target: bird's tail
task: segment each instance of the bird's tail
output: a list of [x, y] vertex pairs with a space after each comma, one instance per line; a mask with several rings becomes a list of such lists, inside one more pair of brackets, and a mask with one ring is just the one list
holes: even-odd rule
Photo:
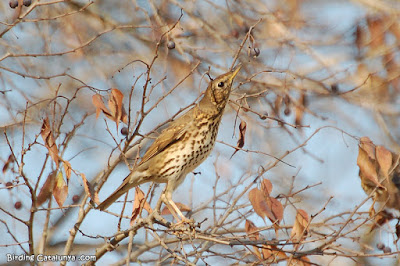
[[105, 200], [99, 205], [98, 205], [97, 209], [102, 210], [102, 211], [106, 209], [119, 198], [128, 191], [132, 188], [137, 186], [143, 183], [139, 181], [142, 179], [135, 176], [136, 172], [132, 172], [131, 174], [126, 177], [121, 185]]

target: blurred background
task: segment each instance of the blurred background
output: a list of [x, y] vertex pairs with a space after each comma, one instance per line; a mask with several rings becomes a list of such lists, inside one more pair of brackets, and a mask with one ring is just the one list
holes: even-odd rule
[[[357, 164], [358, 140], [364, 136], [394, 152], [399, 152], [399, 89], [400, 1], [345, 0], [304, 0], [204, 1], [156, 0], [85, 1], [63, 0], [52, 1], [9, 0], [0, 2], [0, 158], [3, 169], [0, 179], [0, 254], [95, 254], [119, 229], [126, 230], [130, 227], [131, 202], [127, 204], [120, 221], [122, 203], [113, 204], [109, 213], [91, 209], [82, 173], [93, 188], [99, 188], [98, 196], [101, 202], [119, 186], [154, 133], [197, 101], [211, 79], [229, 70], [232, 65], [242, 64], [242, 69], [236, 79], [212, 155], [175, 191], [173, 199], [191, 208], [187, 216], [201, 223], [200, 234], [226, 241], [248, 239], [245, 228], [246, 219], [259, 228], [260, 239], [289, 241], [298, 208], [308, 213], [311, 224], [301, 246], [276, 245], [285, 255], [269, 260], [250, 245], [228, 245], [196, 238], [182, 240], [159, 225], [152, 229], [141, 227], [133, 239], [133, 249], [128, 251], [129, 238], [125, 238], [117, 249], [104, 254], [98, 262], [124, 264], [127, 257], [142, 264], [167, 263], [210, 265], [257, 263], [276, 263], [293, 265], [299, 256], [318, 265], [372, 265], [378, 263], [397, 265], [397, 245], [396, 218], [371, 230], [374, 218], [369, 213], [372, 201], [361, 187]], [[259, 187], [262, 179], [269, 179], [273, 186], [271, 194], [285, 207], [277, 235], [271, 221], [258, 216], [248, 198], [249, 189]], [[122, 101], [128, 116], [127, 123], [117, 123], [100, 112], [98, 119], [92, 95], [101, 95], [107, 108], [111, 88], [117, 88], [124, 96]], [[51, 173], [57, 169], [69, 190], [62, 208], [52, 197], [36, 209], [32, 205]], [[59, 158], [69, 162], [73, 171], [69, 175], [64, 162], [57, 165], [49, 154], [49, 143], [44, 140], [41, 130], [47, 116]], [[147, 184], [140, 187], [147, 194], [150, 188], [148, 201], [154, 206], [164, 186]], [[243, 147], [232, 156], [239, 139], [239, 123], [247, 123]], [[164, 240], [173, 251], [166, 250], [160, 239]], [[8, 257], [0, 256], [0, 263], [6, 263]], [[132, 202], [134, 192], [127, 197]]]

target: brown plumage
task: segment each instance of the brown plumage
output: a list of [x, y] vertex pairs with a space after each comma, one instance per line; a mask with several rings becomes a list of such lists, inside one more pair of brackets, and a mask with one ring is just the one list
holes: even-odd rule
[[184, 220], [186, 219], [172, 200], [172, 192], [181, 184], [188, 173], [192, 171], [206, 159], [210, 153], [214, 145], [222, 115], [230, 94], [234, 77], [235, 77], [240, 69], [239, 67], [234, 70], [220, 76], [210, 82], [204, 96], [196, 106], [174, 121], [165, 129], [149, 148], [146, 152], [138, 166], [126, 177], [121, 185], [104, 201], [97, 208], [103, 210], [107, 208], [121, 196], [132, 188], [146, 182], [168, 183], [167, 184], [163, 198], [165, 203], [174, 209], [176, 213]]

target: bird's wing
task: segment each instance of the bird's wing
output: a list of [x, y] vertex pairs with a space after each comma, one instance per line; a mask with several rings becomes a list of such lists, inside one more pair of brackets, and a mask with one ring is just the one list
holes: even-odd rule
[[187, 131], [188, 126], [189, 122], [182, 118], [190, 116], [191, 112], [190, 111], [183, 117], [179, 117], [176, 121], [172, 122], [170, 126], [163, 131], [148, 149], [144, 155], [139, 165], [144, 163], [163, 151], [168, 147], [179, 140], [184, 137], [184, 136]]

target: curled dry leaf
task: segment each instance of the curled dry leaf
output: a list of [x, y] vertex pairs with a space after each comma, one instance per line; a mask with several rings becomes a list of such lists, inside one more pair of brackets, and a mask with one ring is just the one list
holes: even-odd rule
[[285, 252], [281, 251], [280, 249], [273, 245], [263, 245], [262, 252], [263, 257], [265, 262], [270, 263], [275, 263], [279, 260], [284, 260], [288, 258]]
[[282, 220], [283, 216], [283, 207], [281, 203], [276, 199], [268, 196], [266, 197], [262, 191], [257, 188], [253, 188], [249, 193], [249, 199], [255, 211], [263, 220], [266, 215], [272, 223], [277, 224]]
[[293, 242], [299, 242], [308, 235], [308, 227], [310, 219], [309, 216], [306, 211], [303, 210], [298, 208], [295, 221], [292, 230], [291, 234], [291, 238]]
[[96, 120], [101, 112], [103, 112], [106, 116], [107, 117], [116, 123], [117, 131], [120, 120], [121, 121], [127, 124], [128, 120], [127, 114], [123, 105], [123, 99], [124, 95], [117, 89], [111, 89], [111, 93], [109, 94], [109, 98], [108, 103], [109, 109], [106, 107], [101, 96], [98, 94], [92, 96], [92, 100], [93, 104], [96, 108]]
[[261, 182], [261, 188], [263, 192], [265, 197], [269, 196], [272, 191], [273, 186], [270, 180], [266, 179], [263, 179]]
[[43, 122], [41, 130], [41, 134], [42, 138], [44, 141], [45, 146], [48, 150], [51, 157], [56, 164], [57, 168], [58, 167], [60, 158], [58, 154], [58, 150], [56, 145], [54, 136], [51, 130], [49, 119], [46, 117]]
[[[374, 186], [382, 187], [380, 183], [379, 184], [378, 176], [374, 162], [371, 157], [367, 153], [372, 154], [372, 152], [367, 150], [369, 150], [369, 144], [368, 146], [362, 145], [360, 143], [359, 149], [359, 153], [357, 159], [357, 165], [359, 166], [360, 170], [360, 177], [362, 178], [362, 182], [364, 183], [366, 182], [374, 184]], [[373, 152], [374, 156], [375, 159], [375, 152]], [[365, 146], [367, 149], [366, 151], [364, 148]]]
[[90, 183], [87, 180], [85, 174], [82, 173], [80, 174], [82, 178], [85, 191], [90, 197], [94, 203], [99, 204], [100, 204], [99, 197], [98, 198], [98, 193], [95, 191], [94, 190]]
[[367, 137], [361, 137], [360, 139], [359, 148], [360, 148], [366, 152], [369, 158], [374, 160], [376, 159], [375, 152], [375, 146], [371, 140]]
[[247, 234], [248, 235], [250, 240], [254, 241], [255, 240], [259, 240], [260, 235], [259, 234], [258, 229], [252, 221], [246, 219], [245, 226], [245, 230]]
[[51, 197], [54, 186], [56, 179], [57, 172], [56, 170], [52, 172], [51, 172], [47, 178], [39, 193], [36, 200], [36, 207], [40, 206], [42, 204], [48, 199]]
[[144, 192], [138, 187], [135, 187], [135, 196], [134, 200], [133, 209], [130, 221], [130, 223], [131, 227], [134, 223], [136, 219], [141, 213], [144, 208], [148, 213], [152, 213], [152, 209], [147, 201], [146, 201]]
[[67, 160], [63, 160], [63, 162], [64, 170], [66, 175], [67, 181], [67, 185], [69, 182], [69, 180], [71, 176], [72, 169], [71, 165]]
[[[191, 211], [191, 208], [188, 206], [184, 204], [179, 202], [175, 202], [176, 205], [181, 212], [187, 212]], [[167, 215], [171, 214], [171, 213], [168, 207], [166, 205], [161, 212], [162, 215]]]
[[235, 153], [240, 149], [237, 148], [242, 148], [244, 145], [245, 141], [245, 137], [247, 125], [245, 121], [241, 121], [240, 125], [239, 126], [239, 138], [237, 143], [237, 147], [231, 156], [231, 158], [233, 157]]
[[310, 266], [315, 264], [311, 264], [310, 259], [307, 257], [304, 256], [299, 258], [293, 259], [291, 259], [288, 264], [288, 266]]
[[13, 154], [10, 154], [2, 169], [3, 174], [9, 169], [10, 165], [14, 162], [14, 158]]
[[379, 48], [384, 45], [384, 39], [385, 27], [383, 18], [377, 17], [367, 17], [367, 22], [370, 34], [370, 43], [371, 49], [375, 49]]
[[377, 146], [376, 149], [376, 157], [381, 170], [381, 173], [386, 177], [388, 177], [390, 168], [391, 168], [392, 164], [392, 153], [382, 146]]
[[298, 104], [296, 104], [295, 109], [295, 124], [298, 125], [302, 125], [302, 120], [304, 115], [304, 111], [306, 103], [306, 98], [304, 93], [301, 93], [300, 97], [298, 101]]
[[64, 180], [62, 173], [63, 172], [59, 172], [57, 175], [52, 193], [59, 207], [62, 207], [68, 195], [68, 187]]

